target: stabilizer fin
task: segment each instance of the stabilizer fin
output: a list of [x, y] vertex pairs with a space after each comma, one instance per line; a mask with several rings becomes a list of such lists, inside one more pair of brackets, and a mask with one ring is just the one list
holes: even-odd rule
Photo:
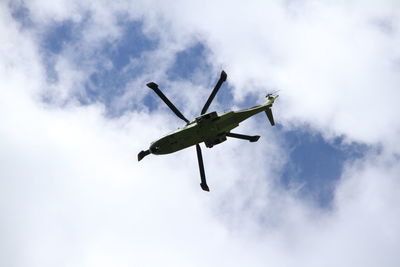
[[265, 111], [266, 114], [271, 125], [274, 126], [275, 124], [273, 116], [272, 111], [269, 106]]

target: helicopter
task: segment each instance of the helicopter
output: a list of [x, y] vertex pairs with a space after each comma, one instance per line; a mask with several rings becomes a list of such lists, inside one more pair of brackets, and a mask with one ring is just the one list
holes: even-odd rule
[[152, 82], [146, 84], [149, 88], [153, 90], [179, 118], [186, 122], [185, 126], [174, 131], [151, 143], [148, 150], [142, 151], [138, 154], [138, 162], [146, 156], [150, 154], [158, 155], [169, 154], [189, 147], [195, 145], [196, 149], [201, 181], [200, 185], [203, 191], [209, 191], [206, 179], [201, 148], [199, 143], [205, 143], [206, 147], [210, 148], [227, 140], [227, 137], [242, 139], [251, 142], [255, 142], [259, 140], [260, 136], [256, 135], [252, 136], [230, 132], [240, 125], [238, 124], [254, 115], [264, 111], [271, 125], [274, 126], [275, 124], [271, 108], [278, 95], [273, 93], [266, 94], [267, 101], [263, 104], [247, 109], [236, 111], [230, 111], [223, 114], [219, 115], [215, 111], [208, 113], [206, 112], [221, 86], [227, 80], [227, 74], [223, 70], [218, 81], [201, 111], [200, 116], [190, 122], [169, 100], [161, 91], [156, 83]]

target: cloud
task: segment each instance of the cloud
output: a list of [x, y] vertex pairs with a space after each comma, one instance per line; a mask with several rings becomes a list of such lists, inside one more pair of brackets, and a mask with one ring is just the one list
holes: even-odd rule
[[[282, 1], [267, 5], [254, 0], [245, 5], [240, 2], [221, 1], [212, 5], [199, 1], [166, 3], [157, 1], [113, 4], [70, 1], [30, 1], [24, 4], [32, 21], [32, 28], [23, 28], [10, 14], [10, 7], [0, 4], [0, 32], [4, 39], [0, 48], [0, 163], [0, 235], [0, 264], [6, 266], [52, 266], [57, 265], [92, 266], [219, 265], [332, 266], [395, 266], [398, 262], [399, 235], [398, 180], [399, 127], [396, 110], [399, 28], [395, 1], [372, 6], [355, 1], [349, 4]], [[226, 65], [237, 106], [249, 94], [264, 94], [269, 87], [283, 88], [282, 95], [274, 110], [284, 128], [291, 129], [306, 124], [330, 138], [344, 136], [349, 142], [358, 141], [374, 148], [364, 158], [348, 163], [335, 190], [332, 209], [325, 210], [301, 197], [295, 188], [285, 189], [280, 182], [280, 175], [288, 156], [281, 136], [255, 119], [240, 126], [243, 132], [260, 132], [263, 138], [256, 145], [233, 140], [209, 150], [203, 149], [212, 194], [205, 194], [199, 190], [194, 149], [187, 149], [172, 156], [147, 158], [137, 164], [136, 153], [179, 123], [165, 108], [148, 109], [139, 104], [115, 117], [107, 116], [108, 106], [98, 100], [81, 105], [75, 92], [85, 93], [85, 82], [105, 58], [94, 53], [107, 42], [117, 42], [123, 33], [117, 19], [122, 13], [132, 20], [141, 18], [145, 35], [151, 35], [159, 42], [153, 54], [142, 52], [143, 74], [128, 81], [125, 95], [115, 103], [127, 106], [129, 96], [138, 96], [133, 101], [138, 104], [147, 95], [139, 89], [149, 79], [161, 80], [177, 103], [183, 103], [185, 114], [193, 114], [202, 105], [193, 100], [206, 96], [204, 86], [185, 81], [170, 81], [166, 74], [177, 53], [200, 41], [211, 51], [207, 56], [215, 69]], [[64, 45], [59, 54], [53, 55], [57, 81], [48, 81], [41, 38], [54, 23], [72, 20], [83, 37]], [[191, 94], [177, 91], [182, 85], [192, 90]], [[52, 93], [51, 101], [43, 102], [43, 96]], [[204, 70], [204, 82], [209, 76], [208, 70]]]
[[[183, 25], [199, 34], [211, 48], [215, 62], [223, 62], [228, 68], [231, 82], [236, 85], [235, 96], [241, 100], [247, 93], [256, 91], [263, 93], [272, 88], [282, 89], [282, 105], [284, 109], [280, 110], [284, 120], [293, 123], [296, 119], [301, 123], [305, 122], [328, 135], [344, 135], [352, 140], [375, 144], [387, 140], [389, 147], [399, 150], [396, 140], [400, 127], [395, 114], [397, 90], [398, 84], [399, 36], [398, 4], [388, 1], [378, 5], [371, 5], [355, 1], [347, 5], [340, 3], [329, 3], [325, 4], [306, 1], [299, 3], [261, 3], [255, 0], [245, 4], [234, 1], [220, 1], [210, 6], [198, 1], [182, 1], [165, 8], [161, 7], [159, 11], [180, 29]], [[388, 25], [389, 31], [382, 28], [381, 24]]]

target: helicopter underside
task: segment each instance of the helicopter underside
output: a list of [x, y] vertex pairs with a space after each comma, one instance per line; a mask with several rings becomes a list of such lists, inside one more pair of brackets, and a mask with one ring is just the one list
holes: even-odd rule
[[204, 142], [206, 146], [210, 148], [227, 140], [227, 134], [233, 129], [240, 125], [239, 123], [252, 116], [260, 112], [265, 111], [268, 105], [264, 104], [264, 105], [257, 106], [249, 109], [236, 112], [231, 111], [218, 116], [216, 112], [205, 114], [197, 118], [184, 127], [177, 130], [152, 143], [150, 147], [150, 153], [158, 155], [172, 153], [197, 144]]
[[236, 112], [232, 111], [218, 116], [216, 112], [207, 113], [208, 108], [215, 97], [222, 84], [226, 81], [227, 75], [223, 70], [218, 81], [200, 112], [201, 116], [190, 122], [162, 92], [156, 83], [152, 82], [146, 84], [149, 88], [153, 90], [175, 114], [179, 118], [186, 122], [185, 126], [167, 135], [152, 143], [148, 150], [143, 150], [138, 153], [138, 161], [140, 161], [149, 154], [154, 154], [159, 155], [172, 153], [183, 149], [195, 145], [201, 181], [200, 185], [203, 191], [210, 191], [206, 179], [202, 154], [200, 143], [204, 142], [207, 147], [212, 147], [227, 140], [227, 137], [240, 139], [255, 142], [261, 137], [257, 135], [253, 136], [229, 132], [233, 129], [237, 127], [239, 123], [260, 112], [265, 111], [268, 119], [272, 126], [275, 125], [271, 109], [270, 109], [275, 99], [279, 96], [272, 93], [266, 95], [267, 100], [264, 104]]

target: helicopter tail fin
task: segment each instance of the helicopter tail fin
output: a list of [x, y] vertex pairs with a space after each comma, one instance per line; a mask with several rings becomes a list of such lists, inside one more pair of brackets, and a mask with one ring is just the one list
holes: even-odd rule
[[271, 108], [269, 106], [265, 111], [266, 114], [269, 121], [271, 125], [272, 126], [276, 125], [275, 124]]
[[265, 112], [268, 119], [272, 127], [273, 126], [275, 125], [274, 119], [271, 108], [273, 104], [274, 103], [276, 98], [280, 96], [274, 93], [278, 92], [277, 91], [273, 93], [268, 93], [266, 96], [267, 100], [264, 105], [266, 107]]

